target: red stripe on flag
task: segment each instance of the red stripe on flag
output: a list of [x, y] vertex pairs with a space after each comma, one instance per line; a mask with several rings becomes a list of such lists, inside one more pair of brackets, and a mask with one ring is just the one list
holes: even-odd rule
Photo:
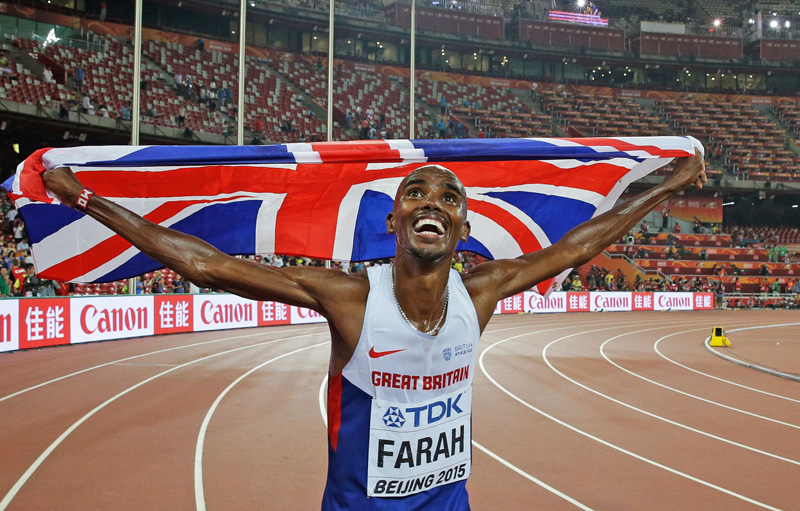
[[469, 204], [469, 209], [486, 217], [495, 222], [506, 231], [513, 236], [522, 249], [523, 254], [539, 250], [542, 248], [541, 243], [523, 222], [512, 214], [497, 205], [487, 202], [476, 200], [472, 200]]
[[[296, 170], [250, 166], [229, 166], [185, 167], [167, 171], [149, 172], [118, 169], [82, 171], [77, 167], [76, 174], [84, 185], [103, 195], [114, 197], [139, 197], [210, 196], [243, 192], [256, 193], [291, 193], [315, 190], [321, 193], [332, 186], [344, 183], [350, 185], [383, 178], [403, 176], [428, 163], [415, 163], [389, 169], [366, 171], [366, 164], [297, 164]], [[466, 187], [503, 187], [535, 183], [572, 187], [607, 194], [628, 169], [608, 162], [595, 162], [589, 171], [584, 167], [564, 169], [546, 161], [524, 161], [490, 162], [443, 162], [437, 163], [455, 172]]]
[[679, 157], [691, 157], [695, 154], [679, 149], [666, 149], [651, 145], [639, 145], [620, 140], [603, 138], [586, 138], [567, 138], [566, 140], [582, 145], [591, 146], [608, 146], [626, 152], [645, 151], [654, 156], [666, 158]]
[[313, 150], [319, 153], [322, 162], [346, 163], [355, 161], [353, 159], [363, 160], [364, 155], [368, 152], [370, 162], [402, 162], [399, 150], [393, 149], [387, 142], [380, 140], [376, 141], [348, 141], [343, 143], [329, 142], [311, 144]]
[[600, 162], [592, 163], [590, 172], [585, 165], [566, 170], [546, 161], [502, 161], [498, 162], [445, 163], [444, 166], [454, 171], [466, 187], [478, 187], [497, 188], [535, 184], [563, 186], [585, 190], [604, 195], [608, 194], [629, 169], [612, 163]]
[[[40, 277], [66, 281], [71, 281], [93, 270], [120, 255], [132, 246], [128, 241], [118, 235], [114, 235], [81, 253], [54, 265], [41, 272]], [[209, 203], [213, 201], [182, 201], [178, 202], [167, 202], [143, 217], [154, 223], [161, 223], [173, 217], [191, 205], [202, 203]]]
[[44, 148], [36, 151], [25, 159], [23, 169], [20, 175], [20, 188], [24, 196], [32, 200], [50, 203], [52, 203], [52, 199], [47, 195], [45, 186], [41, 176], [46, 169], [42, 161], [42, 156], [52, 148]]
[[552, 290], [551, 288], [556, 278], [551, 278], [537, 284], [535, 287], [537, 291], [540, 295], [545, 296], [547, 292]]

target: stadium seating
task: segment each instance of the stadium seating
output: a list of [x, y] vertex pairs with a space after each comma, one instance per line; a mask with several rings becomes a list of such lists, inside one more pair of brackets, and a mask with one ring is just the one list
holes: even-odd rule
[[[64, 45], [54, 44], [48, 45], [42, 50], [37, 42], [27, 39], [19, 39], [21, 49], [29, 51], [40, 51], [58, 63], [74, 76], [76, 68], [84, 68], [85, 75], [82, 94], [88, 94], [99, 105], [107, 105], [109, 112], [119, 112], [122, 107], [130, 105], [133, 87], [133, 53], [129, 47], [109, 37], [98, 36], [97, 50], [76, 48]], [[142, 80], [153, 84], [154, 93], [159, 90], [158, 82], [159, 74], [157, 69], [145, 65], [142, 70]]]
[[789, 103], [781, 103], [774, 108], [775, 115], [783, 122], [789, 133], [795, 137], [800, 137], [800, 104], [795, 102]]
[[785, 148], [784, 140], [785, 132], [758, 109], [747, 104], [713, 99], [698, 100], [685, 98], [680, 100], [661, 99], [658, 103], [658, 108], [667, 118], [676, 131], [694, 136], [705, 143], [722, 157], [728, 172], [738, 179], [800, 181], [800, 159], [789, 149]]
[[[795, 252], [800, 252], [800, 227], [758, 227], [726, 226], [725, 231], [732, 234], [707, 235], [689, 234], [670, 234], [660, 233], [647, 237], [635, 232], [635, 244], [614, 243], [604, 251], [612, 257], [624, 257], [633, 264], [637, 271], [651, 277], [655, 275], [660, 278], [699, 280], [697, 285], [709, 286], [717, 282], [722, 283], [726, 293], [734, 293], [737, 279], [743, 294], [760, 293], [766, 278], [771, 294], [772, 286], [776, 279], [784, 289], [788, 281], [800, 278], [800, 263]], [[770, 258], [772, 246], [788, 246], [788, 257], [784, 260], [777, 256]], [[741, 246], [742, 235], [748, 239], [748, 247]]]
[[66, 99], [67, 91], [64, 86], [54, 83], [44, 83], [20, 63], [9, 57], [9, 61], [7, 67], [11, 72], [0, 73], [0, 99], [6, 99], [19, 103], [25, 103], [54, 108], [58, 106], [62, 100]]
[[570, 135], [589, 136], [639, 136], [670, 135], [671, 131], [666, 123], [653, 112], [631, 99], [589, 95], [550, 90], [542, 93], [546, 110], [552, 114], [555, 122], [561, 126], [574, 128], [578, 132]]

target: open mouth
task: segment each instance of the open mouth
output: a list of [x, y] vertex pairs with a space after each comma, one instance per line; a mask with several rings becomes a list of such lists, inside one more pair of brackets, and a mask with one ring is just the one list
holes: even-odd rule
[[429, 237], [435, 237], [442, 236], [445, 231], [443, 224], [440, 221], [433, 218], [420, 218], [414, 223], [413, 228], [414, 232], [419, 235]]

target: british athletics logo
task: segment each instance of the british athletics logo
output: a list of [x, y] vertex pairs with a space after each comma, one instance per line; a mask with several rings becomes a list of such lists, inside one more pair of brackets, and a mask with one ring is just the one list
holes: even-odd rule
[[[628, 138], [416, 140], [362, 141], [227, 147], [113, 146], [39, 150], [19, 165], [16, 175], [4, 184], [29, 227], [37, 272], [44, 278], [78, 282], [106, 282], [143, 274], [161, 266], [94, 220], [59, 204], [46, 192], [40, 175], [44, 170], [68, 165], [86, 187], [156, 223], [202, 238], [229, 254], [281, 254], [360, 262], [394, 255], [394, 238], [386, 234], [385, 221], [399, 183], [411, 170], [433, 162], [455, 171], [467, 189], [472, 236], [457, 247], [493, 258], [511, 258], [552, 245], [573, 227], [610, 209], [628, 184], [679, 157], [692, 157], [699, 142], [688, 137], [634, 137]], [[554, 281], [541, 282], [537, 291], [547, 295]]]

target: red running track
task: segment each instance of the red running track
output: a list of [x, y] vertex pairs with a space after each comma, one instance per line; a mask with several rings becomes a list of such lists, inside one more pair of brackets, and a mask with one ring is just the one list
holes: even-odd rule
[[[475, 382], [473, 472], [468, 484], [473, 510], [709, 510], [800, 509], [800, 383], [739, 366], [711, 354], [702, 344], [713, 326], [724, 326], [736, 349], [753, 359], [763, 355], [787, 368], [800, 368], [800, 311], [711, 311], [707, 312], [603, 313], [504, 316], [493, 319], [483, 336]], [[317, 325], [175, 335], [0, 354], [0, 510], [318, 510], [326, 469], [326, 432], [320, 406], [329, 350], [326, 326]]]

